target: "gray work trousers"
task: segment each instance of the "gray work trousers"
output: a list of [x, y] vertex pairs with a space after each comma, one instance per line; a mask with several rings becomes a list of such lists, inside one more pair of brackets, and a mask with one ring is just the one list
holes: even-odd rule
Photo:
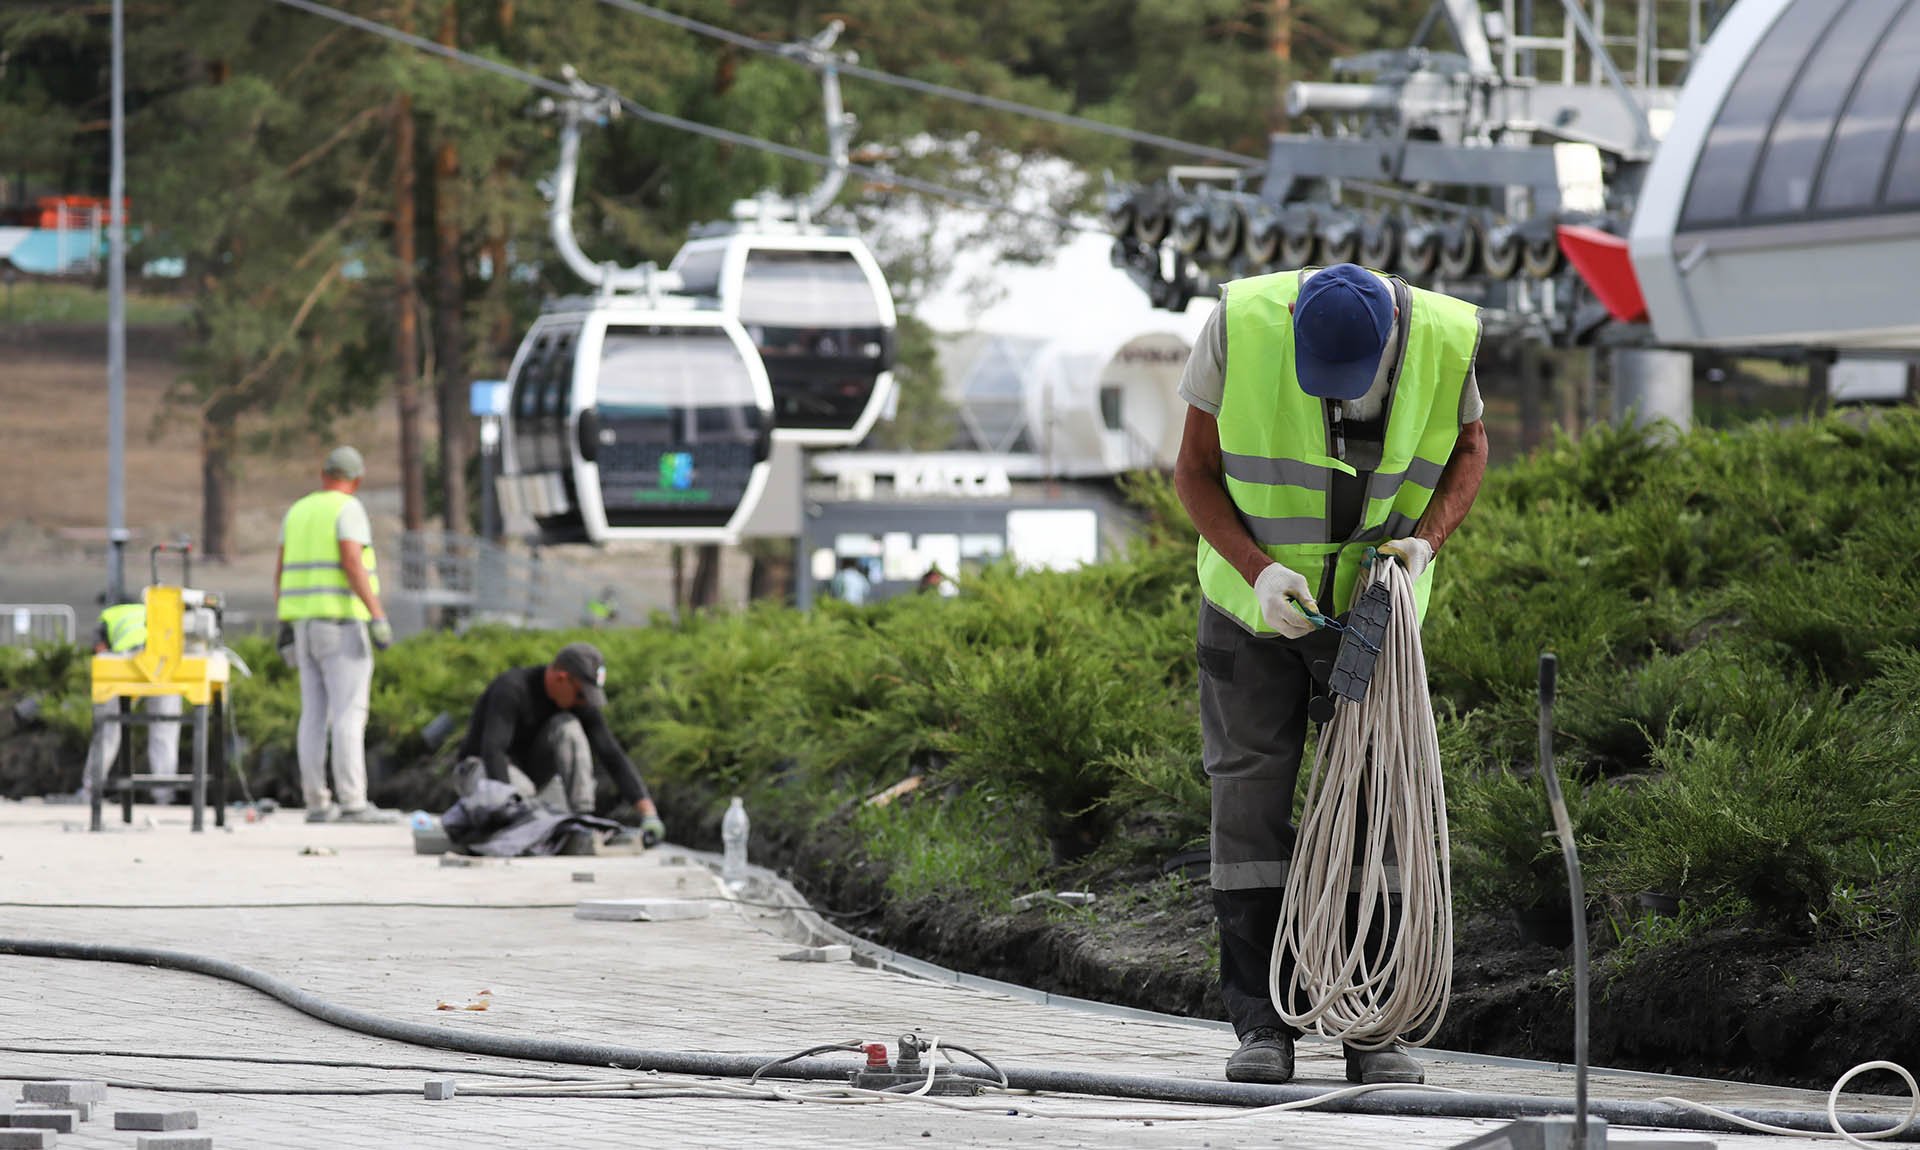
[[[297, 748], [303, 798], [307, 810], [322, 810], [336, 801], [342, 810], [359, 810], [367, 806], [364, 740], [373, 668], [373, 652], [366, 625], [356, 620], [308, 619], [295, 622], [295, 651], [301, 689], [301, 714], [298, 727]], [[328, 757], [331, 742], [333, 788], [328, 787]]]
[[[83, 794], [89, 795], [101, 785], [112, 769], [120, 750], [123, 723], [107, 721], [107, 716], [118, 714], [119, 702], [115, 701], [94, 705], [93, 734], [83, 774]], [[180, 722], [156, 722], [147, 726], [148, 774], [174, 776], [179, 774]], [[176, 695], [161, 695], [133, 701], [150, 716], [179, 716], [182, 712], [182, 698]], [[154, 802], [164, 805], [172, 801], [173, 789], [161, 787], [147, 792]]]
[[[1243, 1038], [1254, 1029], [1271, 1028], [1298, 1035], [1283, 1022], [1270, 995], [1269, 972], [1296, 835], [1292, 817], [1317, 663], [1330, 667], [1338, 651], [1338, 635], [1329, 628], [1296, 640], [1251, 634], [1225, 613], [1203, 602], [1199, 616], [1197, 649], [1204, 765], [1209, 778], [1212, 804], [1210, 881], [1219, 932], [1222, 998], [1237, 1034]], [[1390, 923], [1370, 922], [1368, 939], [1377, 940]], [[1358, 918], [1357, 899], [1349, 903], [1349, 924]], [[1291, 969], [1279, 970], [1279, 984], [1288, 985]]]
[[1223, 1002], [1239, 1037], [1263, 1027], [1298, 1034], [1282, 1021], [1269, 993], [1269, 969], [1296, 832], [1292, 819], [1295, 792], [1305, 744], [1312, 680], [1308, 659], [1330, 658], [1332, 649], [1318, 634], [1299, 640], [1254, 635], [1229, 616], [1203, 601], [1198, 620], [1197, 652], [1204, 765], [1211, 790], [1211, 884], [1220, 941], [1220, 975]]
[[573, 714], [561, 710], [542, 729], [532, 757], [536, 760], [526, 765], [547, 780], [538, 786], [519, 764], [508, 764], [508, 781], [518, 793], [564, 812], [594, 814], [597, 794], [592, 751], [583, 728]]

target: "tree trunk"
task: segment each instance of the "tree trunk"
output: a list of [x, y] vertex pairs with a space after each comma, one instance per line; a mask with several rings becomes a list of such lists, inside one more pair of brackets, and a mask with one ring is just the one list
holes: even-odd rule
[[794, 598], [796, 541], [782, 538], [754, 540], [749, 547], [751, 561], [748, 592], [749, 599], [756, 601], [766, 599], [792, 603]]
[[719, 544], [702, 544], [697, 548], [695, 568], [687, 594], [688, 606], [696, 610], [713, 606], [718, 602], [719, 576], [721, 549]]
[[416, 261], [415, 192], [415, 124], [410, 95], [402, 93], [396, 101], [393, 126], [394, 146], [393, 224], [396, 266], [394, 292], [396, 379], [402, 482], [402, 520], [407, 531], [421, 531], [425, 524], [425, 482], [421, 443], [415, 268]]
[[236, 511], [234, 462], [235, 430], [230, 418], [209, 413], [202, 424], [201, 450], [202, 454], [203, 514], [200, 551], [209, 560], [224, 562], [231, 561]]
[[[445, 525], [448, 532], [465, 533], [471, 530], [468, 501], [467, 469], [472, 451], [470, 420], [467, 409], [466, 349], [464, 325], [465, 292], [458, 196], [459, 158], [457, 146], [451, 138], [442, 138], [436, 159], [435, 174], [436, 277], [435, 338], [436, 359], [441, 377], [438, 390], [438, 422]], [[449, 47], [457, 47], [457, 5], [449, 2], [443, 10], [439, 41]]]
[[671, 546], [672, 590], [672, 598], [673, 608], [676, 618], [680, 617], [686, 609], [685, 587], [685, 549], [682, 544], [676, 543]]
[[1269, 117], [1269, 128], [1273, 131], [1284, 131], [1287, 123], [1286, 104], [1286, 88], [1291, 76], [1292, 22], [1292, 0], [1269, 0], [1269, 51], [1275, 62], [1275, 85]]

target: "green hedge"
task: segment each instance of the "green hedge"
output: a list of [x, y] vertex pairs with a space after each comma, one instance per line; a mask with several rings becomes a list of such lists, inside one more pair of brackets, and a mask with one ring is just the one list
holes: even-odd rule
[[[1656, 890], [1728, 914], [1855, 930], [1903, 928], [1916, 907], [1913, 781], [1920, 752], [1920, 593], [1912, 545], [1920, 483], [1920, 415], [1903, 411], [1870, 419], [1664, 438], [1605, 430], [1491, 474], [1472, 516], [1443, 555], [1425, 636], [1448, 776], [1459, 889], [1465, 906], [1498, 910], [1565, 899], [1541, 786], [1533, 776], [1536, 656], [1558, 652], [1563, 686], [1556, 735], [1596, 904], [1628, 925], [1635, 895]], [[859, 610], [830, 602], [809, 614], [773, 607], [591, 635], [608, 655], [612, 721], [655, 786], [715, 818], [728, 793], [746, 794], [758, 826], [789, 840], [848, 824], [900, 894], [946, 891], [996, 897], [1042, 880], [1071, 857], [1076, 875], [1157, 860], [1206, 839], [1207, 803], [1195, 715], [1193, 537], [1166, 482], [1148, 478], [1133, 488], [1153, 526], [1125, 557], [1073, 574], [984, 572], [956, 599], [914, 596]], [[543, 660], [566, 637], [497, 630], [409, 639], [381, 658], [369, 739], [406, 759], [422, 757], [418, 731], [440, 710], [460, 715], [499, 668]], [[260, 642], [242, 648], [260, 674], [238, 694], [240, 722], [256, 746], [291, 747], [298, 695], [291, 676]], [[0, 665], [0, 685], [61, 693], [83, 672], [11, 659]], [[930, 785], [887, 808], [857, 802], [916, 770]]]

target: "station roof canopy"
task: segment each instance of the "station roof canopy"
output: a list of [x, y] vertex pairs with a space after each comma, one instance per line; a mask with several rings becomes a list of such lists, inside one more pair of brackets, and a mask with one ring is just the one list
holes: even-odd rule
[[1649, 169], [1630, 237], [1633, 260], [1658, 338], [1674, 344], [1920, 349], [1920, 310], [1913, 302], [1920, 248], [1920, 0], [1741, 0], [1721, 21], [1688, 78], [1670, 130]]

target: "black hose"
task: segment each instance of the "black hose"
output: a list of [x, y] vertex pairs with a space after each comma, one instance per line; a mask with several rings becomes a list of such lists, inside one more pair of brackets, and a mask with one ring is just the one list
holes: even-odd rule
[[[783, 1055], [652, 1050], [599, 1042], [478, 1033], [387, 1018], [329, 1001], [260, 971], [216, 957], [162, 949], [47, 940], [0, 938], [0, 955], [124, 963], [197, 973], [250, 987], [318, 1020], [377, 1038], [478, 1055], [639, 1071], [746, 1078]], [[1006, 1066], [1007, 1083], [1015, 1090], [1253, 1108], [1322, 1097], [1336, 1088], [1301, 1085], [1274, 1085]], [[1553, 1097], [1388, 1090], [1327, 1101], [1323, 1111], [1364, 1115], [1507, 1120], [1569, 1113], [1568, 1102]], [[1595, 1100], [1588, 1111], [1614, 1125], [1750, 1134], [1741, 1126], [1713, 1116], [1663, 1104], [1617, 1100]], [[1811, 1133], [1831, 1131], [1825, 1113], [1726, 1107], [1729, 1112], [1749, 1120]], [[847, 1063], [810, 1058], [782, 1066], [781, 1077], [845, 1081]], [[1889, 1117], [1844, 1111], [1837, 1116], [1843, 1128], [1859, 1134], [1880, 1131]], [[1920, 1141], [1920, 1132], [1909, 1129], [1896, 1136], [1899, 1141]]]

